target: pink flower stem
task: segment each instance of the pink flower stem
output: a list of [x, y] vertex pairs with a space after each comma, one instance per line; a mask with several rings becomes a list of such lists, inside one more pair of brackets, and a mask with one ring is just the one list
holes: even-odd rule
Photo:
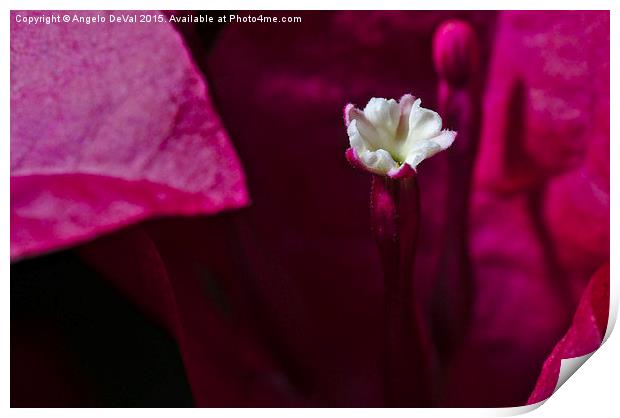
[[384, 272], [385, 294], [385, 319], [384, 372], [385, 404], [389, 407], [410, 407], [429, 406], [430, 398], [430, 378], [428, 361], [428, 340], [425, 335], [418, 306], [414, 301], [412, 290], [413, 272], [416, 244], [420, 219], [419, 189], [416, 176], [400, 179], [394, 179], [375, 175], [372, 180], [371, 203], [371, 221], [373, 234], [378, 246]]

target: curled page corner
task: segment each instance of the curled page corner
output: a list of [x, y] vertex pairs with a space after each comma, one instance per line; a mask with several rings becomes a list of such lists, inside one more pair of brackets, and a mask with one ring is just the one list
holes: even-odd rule
[[553, 393], [557, 392], [558, 389], [594, 354], [598, 349], [588, 354], [572, 358], [562, 359], [560, 366], [560, 370], [557, 383], [555, 389], [554, 387]]

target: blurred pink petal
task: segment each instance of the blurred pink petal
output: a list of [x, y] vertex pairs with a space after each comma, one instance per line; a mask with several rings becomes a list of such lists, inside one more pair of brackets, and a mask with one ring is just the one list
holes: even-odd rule
[[[16, 258], [34, 255], [85, 241], [106, 232], [151, 216], [170, 214], [210, 214], [246, 205], [248, 200], [242, 168], [209, 98], [204, 80], [192, 62], [180, 35], [168, 24], [92, 24], [32, 25], [18, 24], [11, 19], [11, 257]], [[33, 16], [39, 12], [13, 12]]]
[[557, 344], [545, 362], [535, 388], [528, 400], [528, 404], [536, 403], [546, 399], [552, 395], [558, 381], [562, 360], [586, 355], [598, 349], [606, 332], [609, 313], [609, 264], [607, 263], [598, 270], [592, 278], [582, 297], [570, 328], [562, 339]]

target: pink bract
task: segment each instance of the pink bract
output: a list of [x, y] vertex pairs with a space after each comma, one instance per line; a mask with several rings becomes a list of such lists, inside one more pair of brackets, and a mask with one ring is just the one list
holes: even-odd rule
[[[103, 233], [152, 216], [178, 214], [210, 214], [247, 205], [248, 199], [242, 168], [209, 98], [206, 83], [193, 63], [180, 36], [171, 25], [105, 24], [24, 25], [11, 21], [11, 257], [18, 258], [34, 255], [89, 240]], [[37, 12], [13, 12], [23, 16], [42, 14]]]
[[591, 353], [598, 349], [606, 332], [609, 313], [609, 303], [610, 299], [609, 288], [609, 264], [605, 263], [593, 276], [581, 299], [570, 328], [564, 336], [557, 344], [545, 362], [535, 387], [527, 403], [532, 404], [545, 400], [553, 394], [558, 382], [562, 360], [583, 356]]

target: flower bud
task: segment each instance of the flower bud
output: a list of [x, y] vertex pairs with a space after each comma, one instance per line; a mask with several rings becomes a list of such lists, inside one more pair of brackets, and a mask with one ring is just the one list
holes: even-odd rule
[[479, 56], [478, 45], [476, 35], [470, 24], [464, 21], [458, 20], [447, 20], [440, 25], [435, 32], [433, 44], [433, 56], [435, 68], [438, 73], [447, 83], [453, 87], [461, 87], [468, 84], [478, 70], [479, 64]]

